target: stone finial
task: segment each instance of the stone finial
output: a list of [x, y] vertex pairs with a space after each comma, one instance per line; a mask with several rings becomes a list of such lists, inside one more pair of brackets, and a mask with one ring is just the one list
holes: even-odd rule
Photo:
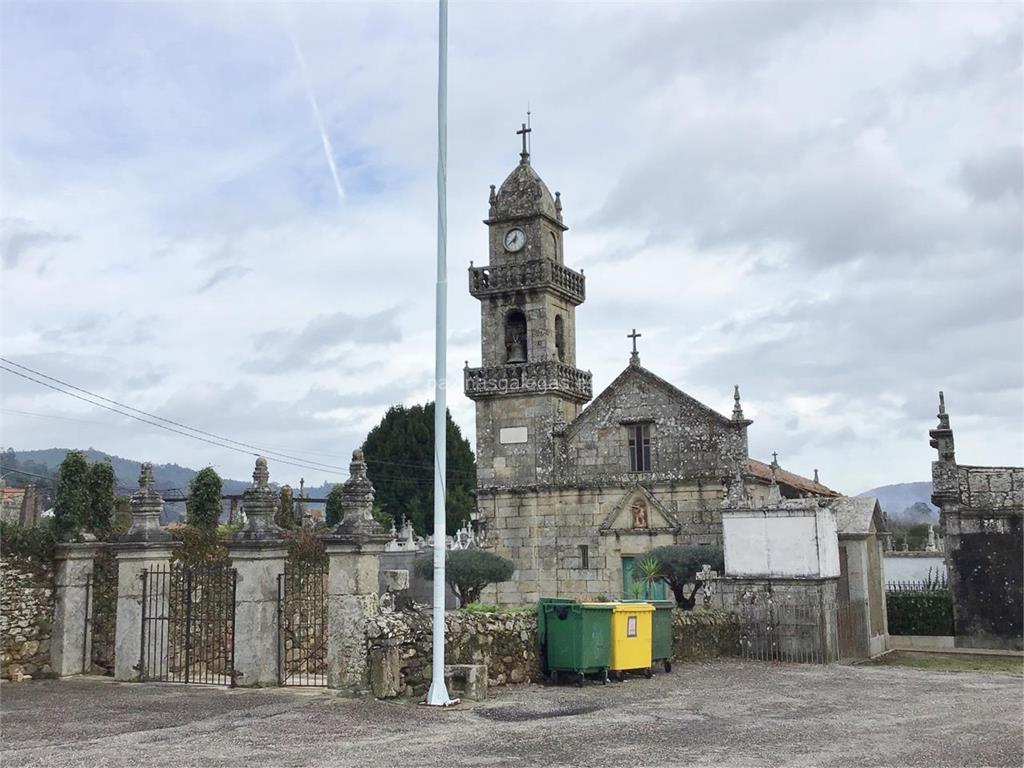
[[237, 542], [277, 541], [283, 537], [283, 530], [273, 522], [278, 509], [281, 497], [269, 487], [269, 473], [267, 461], [264, 457], [257, 457], [253, 474], [253, 484], [243, 493], [242, 508], [246, 518], [245, 526], [234, 534], [233, 539]]
[[819, 471], [816, 467], [813, 471], [813, 479], [815, 483], [820, 483], [819, 476]]
[[936, 428], [929, 431], [930, 441], [930, 446], [938, 451], [939, 461], [955, 462], [955, 453], [953, 432], [950, 425], [949, 415], [946, 411], [944, 393], [940, 390], [939, 395], [938, 424]]
[[338, 537], [348, 537], [360, 540], [375, 538], [387, 539], [387, 530], [373, 518], [372, 512], [375, 493], [372, 483], [367, 474], [367, 467], [363, 452], [358, 449], [353, 451], [349, 479], [343, 484], [341, 505], [343, 515], [341, 520], [332, 530], [332, 535]]
[[162, 497], [155, 489], [155, 482], [151, 463], [146, 462], [141, 465], [137, 491], [130, 497], [130, 506], [132, 518], [131, 527], [119, 538], [120, 542], [128, 543], [135, 542], [168, 542], [173, 537], [160, 527], [160, 518], [164, 504]]
[[496, 214], [497, 197], [496, 188], [494, 184], [490, 184], [489, 205], [489, 216], [494, 217]]
[[936, 542], [935, 531], [933, 525], [928, 525], [927, 538], [925, 549], [926, 552], [937, 552], [938, 550]]
[[734, 385], [734, 405], [732, 417], [734, 421], [741, 421], [745, 420], [741, 404], [739, 385]]
[[772, 456], [772, 460], [771, 465], [773, 469], [773, 482], [774, 480], [775, 474], [774, 470], [780, 467], [777, 457], [778, 457], [778, 453], [773, 451]]
[[562, 221], [562, 203], [560, 195], [560, 192], [556, 191], [555, 194], [555, 207], [557, 220], [560, 222]]

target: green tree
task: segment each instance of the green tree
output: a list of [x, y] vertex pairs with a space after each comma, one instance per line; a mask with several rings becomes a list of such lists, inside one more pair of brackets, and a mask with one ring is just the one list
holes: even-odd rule
[[278, 510], [275, 516], [275, 523], [282, 528], [289, 529], [296, 527], [296, 522], [294, 514], [294, 504], [292, 488], [288, 485], [283, 485], [280, 490], [280, 498]]
[[[713, 569], [721, 573], [724, 568], [723, 551], [719, 548], [690, 545], [670, 545], [655, 548], [649, 552], [646, 558], [657, 562], [660, 576], [669, 586], [679, 607], [685, 610], [692, 609], [695, 602], [694, 597], [701, 584], [696, 577], [703, 564], [708, 564]], [[688, 598], [685, 593], [686, 586], [693, 583], [693, 588]]]
[[88, 468], [87, 483], [89, 498], [89, 509], [87, 517], [84, 523], [84, 527], [101, 539], [106, 539], [111, 533], [116, 500], [115, 487], [115, 472], [109, 459], [104, 459], [94, 463]]
[[[462, 606], [477, 602], [483, 589], [491, 584], [508, 581], [512, 576], [515, 569], [512, 562], [489, 551], [476, 549], [446, 551], [445, 580], [459, 600]], [[426, 580], [433, 581], [433, 554], [422, 556], [416, 560], [414, 567], [417, 575]]]
[[56, 532], [59, 538], [66, 538], [80, 531], [90, 517], [90, 499], [88, 478], [89, 474], [89, 466], [84, 454], [80, 451], [68, 451], [59, 468], [57, 494], [54, 513]]
[[342, 484], [335, 484], [327, 495], [325, 506], [325, 518], [326, 522], [330, 527], [339, 524], [343, 516], [342, 503], [343, 488]]
[[222, 509], [221, 497], [222, 493], [222, 480], [216, 471], [211, 467], [206, 467], [198, 472], [189, 484], [189, 497], [186, 504], [187, 521], [190, 526], [209, 531], [216, 530]]
[[[368, 474], [375, 487], [377, 504], [398, 527], [404, 516], [422, 536], [432, 532], [434, 462], [434, 404], [430, 402], [424, 406], [394, 406], [387, 411], [380, 423], [369, 432], [362, 448], [368, 467]], [[466, 523], [476, 504], [476, 471], [475, 458], [469, 444], [448, 411], [446, 441], [447, 462], [446, 479], [446, 529], [452, 532]]]

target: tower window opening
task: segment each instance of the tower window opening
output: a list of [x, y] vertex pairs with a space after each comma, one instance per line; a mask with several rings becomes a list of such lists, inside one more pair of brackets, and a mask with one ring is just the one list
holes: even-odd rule
[[527, 323], [525, 314], [520, 310], [514, 309], [506, 315], [505, 328], [506, 363], [527, 363]]
[[565, 362], [565, 344], [564, 321], [562, 315], [555, 315], [555, 345], [557, 353], [557, 358], [559, 362]]
[[650, 436], [649, 425], [645, 424], [628, 425], [628, 447], [630, 467], [630, 472], [645, 472], [651, 470]]

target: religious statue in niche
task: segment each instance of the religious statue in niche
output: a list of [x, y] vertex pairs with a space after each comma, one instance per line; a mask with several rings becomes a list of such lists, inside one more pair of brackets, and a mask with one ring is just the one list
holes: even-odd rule
[[632, 523], [633, 529], [644, 529], [648, 527], [648, 511], [646, 502], [642, 499], [636, 499], [631, 503]]

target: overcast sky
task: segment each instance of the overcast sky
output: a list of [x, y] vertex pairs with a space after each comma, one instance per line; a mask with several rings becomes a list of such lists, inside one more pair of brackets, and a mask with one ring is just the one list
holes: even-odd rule
[[[588, 300], [577, 312], [578, 360], [602, 390], [628, 362], [630, 328], [639, 329], [642, 364], [722, 413], [730, 413], [733, 383], [741, 386], [752, 455], [809, 475], [845, 492], [928, 478], [938, 389], [945, 389], [961, 463], [1020, 464], [1024, 455], [1024, 267], [1022, 263], [1022, 16], [1020, 3], [829, 3], [518, 4], [451, 4], [449, 64], [449, 405], [467, 437], [475, 434], [473, 404], [462, 395], [462, 361], [479, 364], [479, 303], [467, 293], [466, 266], [486, 261], [487, 185], [500, 183], [518, 160], [517, 128], [531, 105], [533, 166], [564, 201], [566, 263], [588, 275]], [[3, 2], [0, 74], [3, 356], [105, 396], [218, 435], [338, 466], [391, 405], [432, 399], [435, 212], [436, 5]], [[90, 446], [125, 457], [216, 469], [235, 479], [251, 475], [252, 457], [156, 430], [2, 372], [2, 444], [21, 449]], [[336, 481], [345, 474], [271, 463], [273, 481]]]

